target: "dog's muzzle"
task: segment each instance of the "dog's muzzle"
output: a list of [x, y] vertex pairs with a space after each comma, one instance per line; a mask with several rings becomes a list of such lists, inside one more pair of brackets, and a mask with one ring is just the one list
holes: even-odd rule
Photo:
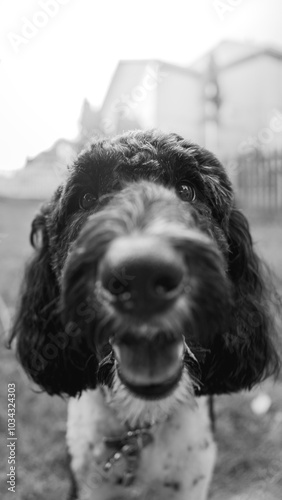
[[[175, 390], [182, 378], [184, 368], [188, 366], [189, 374], [195, 374], [188, 361], [197, 363], [189, 349], [199, 345], [208, 350], [213, 337], [226, 319], [229, 301], [228, 282], [221, 253], [214, 241], [198, 227], [192, 215], [192, 211], [178, 199], [174, 192], [149, 183], [139, 183], [128, 187], [116, 194], [106, 207], [91, 215], [79, 235], [69, 254], [63, 273], [62, 303], [65, 309], [65, 320], [75, 319], [80, 326], [83, 338], [87, 341], [93, 353], [97, 354], [99, 366], [98, 377], [103, 373], [105, 384], [110, 385], [110, 374], [114, 373], [133, 394], [148, 399], [165, 398]], [[88, 303], [93, 310], [93, 319], [88, 322], [84, 320], [87, 310], [84, 305]]]
[[122, 334], [115, 335], [110, 339], [117, 365], [119, 377], [131, 391], [140, 396], [151, 398], [161, 397], [169, 393], [176, 385], [181, 377], [184, 353], [184, 347], [181, 335], [171, 337], [157, 328], [149, 326], [151, 317], [163, 313], [171, 307], [183, 291], [185, 280], [185, 265], [177, 251], [163, 241], [153, 237], [129, 237], [119, 238], [112, 243], [99, 265], [97, 278], [106, 294], [107, 299], [117, 314], [131, 316], [140, 321], [140, 325]]
[[113, 307], [122, 313], [131, 313], [141, 318], [146, 318], [152, 314], [158, 313], [168, 308], [181, 293], [184, 285], [185, 266], [181, 258], [174, 249], [164, 242], [152, 237], [122, 237], [113, 242], [99, 266], [98, 277], [103, 287], [108, 293], [108, 297]]

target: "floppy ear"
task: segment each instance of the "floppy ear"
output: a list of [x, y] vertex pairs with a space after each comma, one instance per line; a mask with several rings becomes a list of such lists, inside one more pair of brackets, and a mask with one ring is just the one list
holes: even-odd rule
[[204, 369], [204, 384], [207, 388], [206, 392], [213, 393], [220, 393], [233, 392], [243, 389], [248, 389], [268, 376], [278, 374], [279, 367], [278, 344], [275, 348], [275, 327], [271, 309], [272, 304], [271, 290], [267, 287], [261, 263], [254, 250], [247, 220], [241, 212], [235, 208], [231, 212], [229, 223], [229, 276], [234, 288], [234, 307], [229, 331], [215, 340], [212, 351], [207, 357]]
[[22, 286], [19, 306], [10, 340], [10, 345], [15, 337], [17, 355], [24, 369], [31, 378], [49, 394], [67, 394], [72, 396], [80, 393], [87, 383], [86, 359], [80, 356], [78, 349], [78, 342], [74, 347], [73, 342], [80, 332], [75, 324], [69, 324], [63, 328], [58, 310], [59, 300], [59, 287], [50, 260], [50, 243], [47, 229], [48, 223], [48, 218], [56, 200], [44, 206], [32, 222], [30, 240], [36, 252], [27, 266]]

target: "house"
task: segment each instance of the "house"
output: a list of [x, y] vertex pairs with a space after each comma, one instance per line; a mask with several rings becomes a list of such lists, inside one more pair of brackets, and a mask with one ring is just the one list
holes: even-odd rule
[[203, 87], [200, 75], [194, 70], [155, 60], [140, 60], [138, 61], [121, 61], [118, 65], [112, 80], [101, 110], [102, 121], [104, 133], [111, 134], [122, 131], [120, 121], [126, 119], [136, 123], [135, 127], [146, 128], [158, 127], [167, 132], [174, 131], [187, 137], [193, 137], [196, 142], [203, 142], [203, 101], [202, 97]]
[[[156, 60], [140, 60], [120, 61], [113, 76], [101, 109], [94, 109], [88, 101], [84, 99], [79, 124], [79, 135], [73, 142], [61, 138], [48, 150], [27, 161], [25, 168], [15, 174], [12, 180], [1, 178], [0, 195], [37, 198], [47, 198], [61, 181], [66, 172], [66, 165], [71, 162], [81, 148], [95, 136], [111, 135], [132, 129], [158, 128], [166, 132], [175, 132], [194, 142], [204, 145], [217, 154], [227, 167], [234, 182], [238, 183], [238, 162], [233, 160], [241, 156], [261, 156], [262, 169], [266, 170], [261, 153], [282, 150], [282, 51], [272, 47], [261, 47], [248, 42], [223, 41], [212, 50], [187, 67]], [[281, 179], [281, 166], [280, 155], [277, 161], [271, 160], [268, 167], [272, 171], [275, 162], [275, 175]], [[276, 189], [280, 197], [281, 187], [277, 181]], [[268, 173], [264, 183], [268, 190]], [[247, 182], [245, 178], [240, 181], [243, 186]], [[254, 157], [253, 164], [258, 163]]]
[[76, 156], [76, 143], [63, 139], [58, 139], [54, 145], [47, 150], [42, 152], [33, 158], [28, 158], [26, 162], [25, 168], [15, 171], [12, 178], [1, 178], [0, 187], [0, 196], [30, 199], [36, 199], [40, 200], [49, 198], [50, 196], [62, 181], [67, 171], [67, 165], [71, 163], [72, 159]]
[[[118, 64], [101, 109], [102, 130], [106, 134], [111, 134], [132, 128], [132, 123], [142, 128], [157, 127], [166, 132], [174, 131], [193, 141], [203, 144], [214, 151], [223, 159], [267, 148], [282, 148], [282, 52], [276, 48], [260, 47], [248, 42], [244, 43], [228, 41], [223, 41], [215, 48], [188, 67], [184, 67], [155, 60], [122, 61]], [[126, 119], [129, 123], [120, 123]]]

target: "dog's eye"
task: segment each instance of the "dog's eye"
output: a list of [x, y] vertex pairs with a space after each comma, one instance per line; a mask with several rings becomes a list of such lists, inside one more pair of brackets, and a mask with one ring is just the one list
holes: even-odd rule
[[194, 188], [189, 184], [186, 183], [182, 183], [177, 186], [177, 190], [180, 196], [183, 201], [195, 201], [196, 198], [196, 194]]
[[92, 207], [97, 199], [92, 193], [86, 192], [88, 193], [84, 193], [80, 198], [79, 204], [81, 209], [86, 210]]

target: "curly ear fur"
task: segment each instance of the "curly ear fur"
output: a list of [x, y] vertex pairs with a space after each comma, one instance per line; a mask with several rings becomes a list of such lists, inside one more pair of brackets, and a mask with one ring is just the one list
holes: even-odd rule
[[43, 206], [40, 214], [33, 219], [30, 237], [31, 243], [35, 249], [35, 254], [27, 266], [21, 290], [21, 300], [9, 343], [16, 337], [17, 341], [16, 347], [17, 355], [24, 369], [31, 378], [49, 394], [67, 394], [73, 396], [80, 392], [85, 386], [90, 372], [96, 372], [96, 359], [92, 356], [89, 364], [89, 350], [82, 346], [73, 343], [75, 338], [80, 331], [75, 323], [69, 324], [63, 329], [58, 310], [59, 300], [59, 287], [53, 270], [50, 263], [49, 242], [47, 227], [48, 214], [52, 209], [50, 204]]
[[234, 208], [230, 214], [228, 239], [229, 243], [229, 275], [234, 287], [234, 307], [231, 327], [224, 337], [217, 338], [213, 347], [213, 352], [208, 356], [204, 384], [207, 393], [219, 393], [232, 392], [244, 389], [249, 389], [255, 384], [269, 376], [278, 374], [280, 363], [277, 351], [274, 344], [275, 328], [272, 310], [272, 295], [267, 283], [259, 257], [255, 253], [247, 219], [240, 211]]

